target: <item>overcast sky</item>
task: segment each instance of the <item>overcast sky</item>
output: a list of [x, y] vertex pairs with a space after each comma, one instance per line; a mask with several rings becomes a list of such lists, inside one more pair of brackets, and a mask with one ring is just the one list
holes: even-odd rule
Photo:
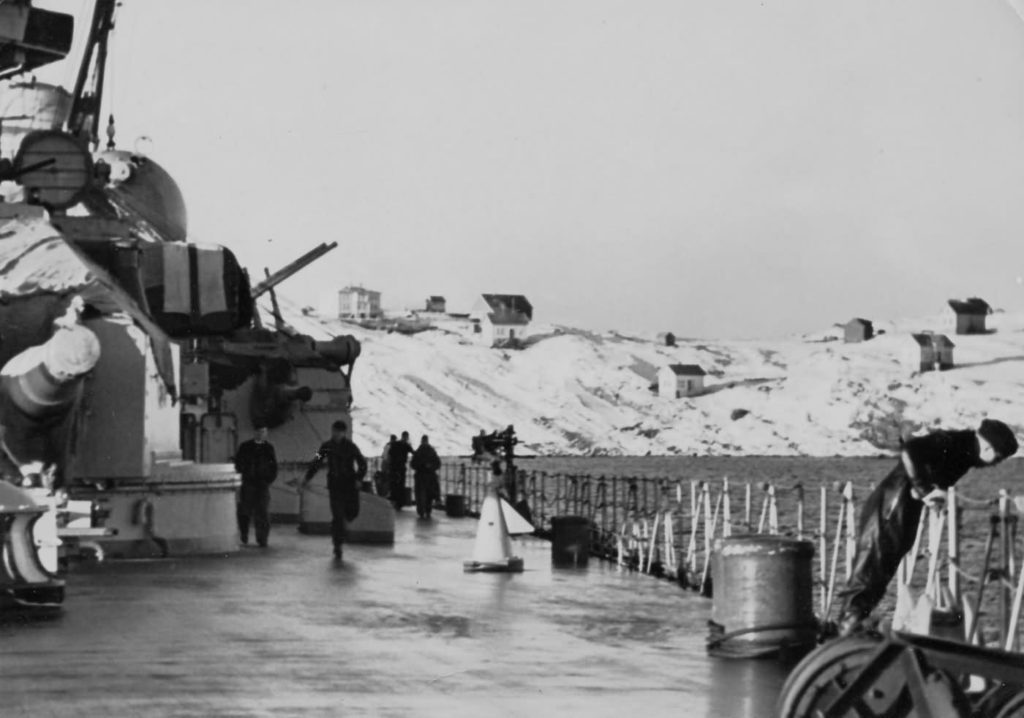
[[686, 336], [765, 336], [819, 328], [854, 315], [881, 317], [936, 313], [948, 297], [978, 293], [1000, 308], [1024, 307], [1024, 141], [1024, 25], [1005, 0], [863, 0], [829, 3], [813, 0], [363, 0], [127, 0], [112, 45], [109, 103], [125, 147], [141, 134], [153, 138], [151, 154], [178, 178], [188, 201], [193, 240], [227, 244], [256, 274], [283, 264], [322, 241], [338, 240], [341, 247], [280, 289], [301, 302], [320, 305], [334, 289], [352, 282], [381, 290], [387, 306], [419, 305], [427, 294], [445, 294], [457, 310], [482, 291], [526, 293], [545, 320], [598, 328], [675, 331]]

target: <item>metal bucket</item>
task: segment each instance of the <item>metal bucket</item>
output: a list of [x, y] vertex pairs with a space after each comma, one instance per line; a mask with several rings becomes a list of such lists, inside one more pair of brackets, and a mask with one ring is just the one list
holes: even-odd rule
[[466, 496], [458, 494], [447, 494], [445, 501], [445, 510], [448, 517], [457, 518], [461, 518], [467, 516]]
[[587, 566], [590, 553], [592, 528], [590, 520], [581, 516], [560, 516], [551, 518], [552, 530], [551, 534], [552, 562], [556, 567], [577, 567], [582, 568]]
[[812, 563], [814, 548], [812, 543], [778, 536], [749, 535], [723, 538], [716, 541], [712, 564], [712, 578], [714, 589], [712, 616], [713, 635], [709, 639], [709, 651], [716, 655], [746, 657], [771, 654], [779, 650], [811, 646], [815, 643], [816, 625], [813, 607], [813, 592]]

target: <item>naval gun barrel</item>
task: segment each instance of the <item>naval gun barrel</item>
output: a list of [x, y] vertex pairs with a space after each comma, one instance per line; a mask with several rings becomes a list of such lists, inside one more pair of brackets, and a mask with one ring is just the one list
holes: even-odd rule
[[26, 485], [50, 486], [64, 458], [62, 446], [66, 445], [67, 435], [64, 425], [75, 405], [85, 376], [95, 367], [100, 358], [100, 341], [92, 330], [77, 322], [78, 308], [74, 306], [65, 320], [58, 320], [55, 333], [43, 344], [30, 347], [10, 359], [0, 370], [0, 447], [17, 467]]
[[317, 260], [338, 246], [336, 241], [329, 244], [324, 243], [304, 254], [281, 269], [271, 274], [252, 288], [252, 298], [256, 299]]
[[71, 324], [57, 329], [53, 336], [41, 346], [32, 347], [13, 357], [0, 371], [0, 391], [26, 416], [36, 420], [50, 415], [63, 413], [73, 403], [75, 392], [84, 375], [93, 369], [100, 357], [100, 343], [95, 334], [82, 324]]

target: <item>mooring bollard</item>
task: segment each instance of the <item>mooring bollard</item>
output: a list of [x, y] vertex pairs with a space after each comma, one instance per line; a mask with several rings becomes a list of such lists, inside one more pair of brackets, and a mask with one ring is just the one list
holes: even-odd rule
[[795, 653], [810, 649], [816, 642], [816, 627], [812, 598], [813, 576], [812, 565], [814, 550], [813, 543], [779, 536], [745, 535], [716, 540], [713, 577], [714, 595], [708, 650], [713, 656], [741, 658], [758, 657], [786, 652]]

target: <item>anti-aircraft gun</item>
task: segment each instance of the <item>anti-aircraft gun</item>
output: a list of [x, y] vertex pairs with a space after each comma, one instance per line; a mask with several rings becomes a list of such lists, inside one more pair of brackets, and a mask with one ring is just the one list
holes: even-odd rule
[[[252, 300], [270, 294], [274, 327], [264, 327], [257, 311], [253, 325], [219, 337], [205, 337], [193, 342], [182, 359], [183, 449], [186, 457], [205, 463], [230, 462], [237, 447], [257, 426], [271, 429], [281, 464], [289, 462], [292, 440], [302, 444], [294, 448], [294, 461], [309, 457], [315, 445], [295, 435], [295, 430], [278, 431], [293, 421], [312, 422], [317, 436], [329, 434], [329, 424], [337, 418], [347, 418], [351, 402], [351, 373], [361, 345], [351, 337], [317, 339], [300, 333], [286, 323], [280, 312], [275, 287], [337, 246], [335, 242], [318, 246], [251, 289]], [[315, 417], [331, 414], [325, 428]]]
[[[321, 443], [330, 437], [332, 423], [342, 419], [351, 429], [352, 373], [362, 345], [352, 336], [334, 336], [315, 320], [309, 323], [316, 336], [301, 332], [286, 319], [277, 300], [276, 287], [335, 248], [337, 243], [321, 244], [252, 287], [252, 299], [266, 298], [273, 327], [264, 325], [257, 310], [254, 326], [223, 337], [208, 337], [194, 343], [183, 358], [182, 381], [184, 455], [201, 463], [230, 462], [240, 442], [250, 437], [258, 426], [267, 428], [278, 459], [279, 471], [285, 478], [271, 486], [271, 515], [278, 521], [297, 521], [302, 529], [315, 532], [329, 529], [329, 510], [323, 488], [316, 480], [300, 499], [285, 477], [299, 475]], [[350, 541], [390, 542], [394, 533], [394, 515], [385, 500], [364, 495], [360, 515], [349, 527]]]

